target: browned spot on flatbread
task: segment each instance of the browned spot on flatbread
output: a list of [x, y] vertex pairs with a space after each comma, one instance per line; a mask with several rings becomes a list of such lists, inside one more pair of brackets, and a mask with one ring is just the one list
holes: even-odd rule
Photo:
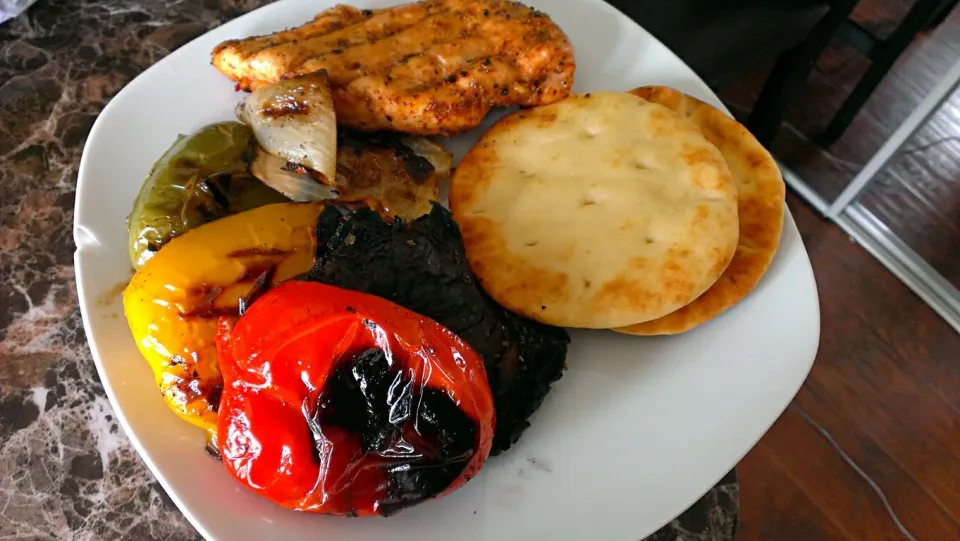
[[654, 121], [662, 123], [667, 122], [671, 120], [670, 115], [663, 109], [655, 108], [650, 111], [650, 118]]
[[758, 153], [749, 153], [746, 158], [748, 164], [751, 168], [755, 169], [759, 169], [763, 167], [766, 161], [766, 157]]
[[567, 262], [574, 258], [575, 254], [576, 255], [574, 246], [571, 244], [559, 252], [558, 252], [556, 256], [558, 261]]
[[640, 87], [629, 92], [651, 102], [659, 104], [690, 117], [692, 110], [686, 110], [681, 100], [682, 95], [676, 95], [664, 91], [666, 87]]
[[641, 311], [647, 311], [654, 303], [661, 304], [660, 295], [656, 295], [648, 290], [637, 287], [636, 281], [631, 274], [617, 276], [605, 283], [591, 299], [594, 305], [600, 307], [614, 303], [620, 306], [627, 307]]
[[695, 287], [690, 278], [685, 260], [689, 258], [689, 253], [685, 250], [679, 251], [671, 248], [670, 257], [665, 263], [661, 271], [661, 278], [660, 282], [663, 289], [661, 293], [665, 297], [673, 299], [681, 303], [690, 298], [694, 293]]
[[[567, 301], [568, 295], [568, 284], [570, 280], [567, 274], [543, 268], [534, 261], [512, 252], [506, 245], [504, 240], [505, 236], [499, 229], [498, 225], [488, 218], [480, 216], [464, 216], [458, 221], [465, 246], [469, 246], [471, 255], [469, 262], [474, 273], [499, 284], [506, 300], [503, 305], [514, 312], [530, 317], [536, 316], [528, 308], [546, 306], [548, 310], [551, 303]], [[488, 265], [486, 261], [494, 261], [497, 263]]]
[[[698, 126], [706, 139], [716, 146], [722, 151], [724, 147], [736, 146], [736, 143], [729, 141], [726, 134], [721, 131], [721, 127], [712, 122], [699, 122]], [[696, 123], [701, 118], [695, 114], [690, 116], [690, 119]]]
[[[659, 287], [655, 292], [638, 286], [635, 273], [629, 271], [619, 274], [603, 285], [591, 300], [597, 310], [602, 310], [605, 306], [614, 305], [629, 311], [648, 312], [663, 304], [663, 298], [669, 299], [673, 302], [685, 302], [694, 292], [695, 286], [686, 270], [685, 260], [692, 254], [687, 250], [671, 249], [668, 259], [660, 269]], [[648, 261], [643, 258], [635, 258], [630, 261], [630, 269], [647, 269]]]
[[673, 124], [669, 112], [665, 109], [653, 107], [649, 113], [648, 124], [644, 127], [653, 139], [663, 138]]
[[459, 209], [472, 207], [474, 202], [478, 195], [486, 192], [490, 185], [492, 173], [499, 163], [499, 158], [489, 142], [501, 133], [508, 132], [516, 124], [524, 122], [528, 118], [532, 116], [541, 124], [548, 125], [556, 121], [556, 113], [536, 110], [524, 111], [505, 116], [496, 122], [486, 133], [483, 140], [473, 147], [463, 158], [457, 168], [460, 172], [469, 171], [470, 175], [461, 174], [453, 176], [457, 185], [456, 189], [451, 189], [449, 196], [449, 206], [456, 215]]
[[729, 185], [730, 180], [724, 177], [722, 182], [717, 176], [711, 175], [704, 175], [700, 174], [701, 169], [705, 167], [714, 168], [720, 167], [726, 170], [728, 168], [717, 155], [717, 154], [701, 147], [696, 149], [686, 148], [682, 155], [684, 162], [688, 165], [695, 184], [699, 187], [706, 189], [719, 189], [725, 185]]
[[709, 210], [705, 204], [699, 204], [694, 212], [693, 223], [694, 226], [701, 226], [709, 217]]
[[740, 221], [740, 233], [741, 239], [739, 243], [741, 245], [765, 248], [769, 248], [776, 243], [775, 235], [766, 219], [772, 214], [763, 204], [753, 200], [745, 200], [739, 205], [740, 211], [743, 216]]
[[495, 153], [491, 151], [487, 145], [478, 145], [471, 150], [461, 161], [457, 169], [474, 172], [468, 178], [464, 176], [456, 177], [458, 185], [456, 190], [450, 190], [449, 199], [449, 205], [452, 211], [456, 213], [458, 208], [467, 208], [472, 207], [478, 195], [486, 192], [491, 181], [491, 172], [498, 160]]
[[718, 277], [728, 268], [735, 254], [728, 254], [716, 249], [712, 250], [712, 256], [714, 263], [711, 268], [711, 272]]

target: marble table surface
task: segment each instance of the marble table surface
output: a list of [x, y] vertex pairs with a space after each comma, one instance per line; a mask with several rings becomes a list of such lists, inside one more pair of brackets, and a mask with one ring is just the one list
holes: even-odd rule
[[[23, 14], [0, 25], [0, 539], [58, 540], [175, 540], [199, 538], [143, 464], [119, 426], [96, 373], [82, 327], [74, 281], [72, 223], [78, 164], [87, 133], [104, 104], [134, 77], [174, 49], [214, 27], [267, 2], [256, 0], [40, 0]], [[729, 541], [733, 536], [738, 506], [738, 485], [733, 471], [689, 511], [649, 539], [657, 541]]]

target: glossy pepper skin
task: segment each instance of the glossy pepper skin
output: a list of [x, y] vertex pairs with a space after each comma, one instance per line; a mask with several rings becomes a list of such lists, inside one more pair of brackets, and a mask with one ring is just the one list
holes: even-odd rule
[[290, 281], [267, 292], [237, 321], [221, 320], [217, 339], [219, 356], [225, 384], [218, 423], [218, 447], [228, 472], [256, 493], [286, 508], [317, 513], [354, 516], [387, 515], [415, 503], [450, 493], [475, 475], [490, 453], [494, 427], [493, 401], [481, 359], [467, 344], [441, 325], [381, 298], [314, 282]]
[[255, 143], [253, 132], [245, 124], [231, 121], [208, 125], [189, 135], [180, 136], [155, 164], [141, 187], [127, 220], [130, 259], [135, 268], [139, 268], [170, 240], [192, 229], [221, 217], [269, 204], [284, 202], [289, 200], [264, 184], [247, 172]]
[[315, 248], [315, 223], [324, 206], [320, 203], [282, 203], [257, 208], [207, 223], [171, 240], [139, 269], [123, 292], [123, 302], [126, 319], [140, 352], [150, 365], [165, 401], [179, 416], [213, 434], [215, 428], [222, 383], [216, 352], [217, 319], [224, 315], [238, 318], [240, 299], [250, 300], [259, 292], [305, 272], [310, 268]]

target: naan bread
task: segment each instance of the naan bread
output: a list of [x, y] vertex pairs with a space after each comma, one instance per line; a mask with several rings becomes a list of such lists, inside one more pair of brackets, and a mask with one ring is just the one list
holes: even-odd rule
[[693, 123], [668, 108], [622, 91], [572, 96], [549, 106], [514, 112], [493, 126], [462, 160], [453, 177], [449, 204], [461, 229], [470, 266], [486, 291], [500, 304], [518, 314], [551, 325], [590, 328], [618, 327], [661, 317], [695, 300], [715, 282], [730, 262], [737, 244], [738, 230], [736, 194], [729, 168], [717, 148], [707, 142]]
[[662, 87], [641, 87], [631, 92], [651, 102], [665, 106], [686, 116], [700, 128], [707, 140], [717, 147], [725, 158], [736, 184], [738, 196], [740, 228], [739, 241], [733, 260], [718, 281], [702, 296], [677, 311], [658, 319], [614, 330], [635, 335], [657, 335], [681, 333], [712, 319], [744, 298], [757, 284], [772, 262], [780, 241], [784, 212], [785, 187], [779, 168], [767, 150], [738, 122], [711, 106], [670, 88]]

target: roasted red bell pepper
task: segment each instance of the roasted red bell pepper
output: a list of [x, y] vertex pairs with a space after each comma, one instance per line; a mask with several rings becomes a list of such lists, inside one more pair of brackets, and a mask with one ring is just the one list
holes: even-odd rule
[[481, 359], [465, 342], [437, 323], [381, 298], [318, 283], [295, 281], [270, 290], [233, 324], [226, 318], [219, 322], [217, 345], [224, 386], [218, 421], [218, 447], [228, 472], [257, 493], [285, 507], [310, 512], [341, 515], [387, 515], [404, 507], [452, 492], [476, 474], [490, 453], [494, 426], [493, 400]]

